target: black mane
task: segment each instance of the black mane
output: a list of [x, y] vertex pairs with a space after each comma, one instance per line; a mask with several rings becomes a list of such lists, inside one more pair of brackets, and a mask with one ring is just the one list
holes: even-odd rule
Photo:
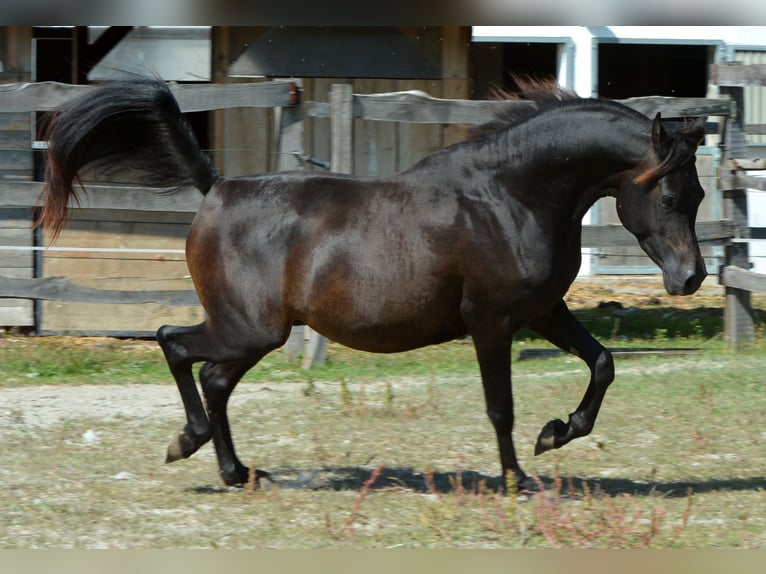
[[468, 133], [468, 139], [477, 139], [505, 129], [522, 122], [539, 113], [549, 108], [559, 106], [562, 102], [577, 101], [585, 101], [572, 91], [557, 84], [555, 80], [549, 80], [513, 77], [520, 91], [514, 92], [497, 88], [491, 94], [492, 99], [501, 102], [496, 111], [493, 119], [483, 124], [469, 128]]

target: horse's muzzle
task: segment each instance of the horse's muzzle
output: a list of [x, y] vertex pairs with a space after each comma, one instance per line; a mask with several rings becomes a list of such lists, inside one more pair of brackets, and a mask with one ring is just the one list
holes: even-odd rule
[[693, 269], [689, 269], [686, 273], [679, 269], [680, 272], [672, 275], [667, 272], [663, 272], [663, 280], [666, 291], [671, 295], [680, 295], [682, 296], [694, 294], [700, 287], [707, 275], [706, 267], [703, 260], [700, 260]]

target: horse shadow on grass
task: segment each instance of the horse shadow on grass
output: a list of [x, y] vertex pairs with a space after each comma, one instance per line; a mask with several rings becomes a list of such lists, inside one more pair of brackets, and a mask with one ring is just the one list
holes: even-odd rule
[[[280, 490], [359, 491], [366, 489], [371, 491], [404, 490], [418, 493], [445, 494], [459, 491], [468, 492], [477, 492], [485, 489], [492, 492], [500, 491], [501, 481], [499, 475], [491, 476], [472, 470], [458, 472], [421, 472], [409, 467], [378, 467], [349, 466], [306, 469], [282, 469], [271, 471], [269, 479], [261, 479], [260, 486], [267, 491], [275, 488]], [[755, 491], [766, 488], [766, 477], [728, 478], [706, 480], [642, 482], [624, 478], [562, 477], [560, 491], [565, 494], [571, 487], [576, 495], [586, 491], [613, 496], [625, 494], [636, 496], [654, 495], [671, 498], [686, 497], [690, 491], [695, 494], [720, 491]], [[198, 494], [213, 494], [241, 490], [238, 488], [206, 485], [188, 489]], [[538, 476], [546, 492], [556, 492], [556, 481], [554, 477]]]

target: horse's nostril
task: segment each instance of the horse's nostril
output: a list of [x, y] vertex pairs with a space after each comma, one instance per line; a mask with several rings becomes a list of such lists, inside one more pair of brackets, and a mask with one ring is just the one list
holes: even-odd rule
[[695, 293], [699, 288], [706, 277], [707, 273], [703, 270], [692, 275], [687, 279], [684, 285], [683, 292], [684, 295], [689, 295]]

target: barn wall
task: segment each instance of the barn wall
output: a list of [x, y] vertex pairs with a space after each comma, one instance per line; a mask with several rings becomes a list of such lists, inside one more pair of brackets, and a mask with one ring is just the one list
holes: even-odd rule
[[[422, 90], [435, 97], [464, 99], [469, 97], [470, 91], [468, 56], [470, 37], [470, 27], [443, 27], [440, 34], [431, 34], [420, 40], [436, 42], [436, 46], [427, 46], [429, 52], [438, 51], [441, 56], [441, 79], [326, 77], [320, 74], [296, 80], [303, 86], [303, 101], [328, 101], [332, 83], [351, 83], [354, 93], [373, 93], [408, 90]], [[353, 172], [360, 175], [387, 175], [408, 167], [424, 156], [463, 137], [463, 130], [455, 126], [413, 125], [355, 120], [354, 141], [358, 143], [354, 151]], [[278, 120], [272, 110], [234, 110], [211, 113], [214, 155], [217, 168], [227, 176], [251, 174], [277, 170], [279, 163], [276, 134]], [[268, 81], [268, 78], [234, 78], [227, 74], [248, 46], [254, 44], [269, 31], [263, 27], [214, 27], [212, 32], [213, 44], [213, 81], [230, 83], [248, 81]], [[330, 161], [330, 119], [304, 117], [304, 143], [301, 152], [325, 161]], [[402, 32], [414, 36], [416, 30], [405, 28]], [[320, 170], [312, 165], [305, 169]]]
[[[8, 113], [0, 111], [0, 181], [31, 181], [33, 177], [33, 159], [31, 149], [32, 113]], [[30, 57], [32, 28], [28, 27], [0, 27], [0, 84], [31, 81]], [[31, 209], [0, 209], [0, 246], [13, 247], [31, 247], [33, 238], [31, 230]], [[29, 300], [2, 298], [0, 302], [0, 327], [13, 326], [30, 326], [34, 324], [33, 302]], [[22, 251], [0, 250], [0, 275], [16, 278], [31, 278], [33, 274], [33, 254], [32, 250]]]

